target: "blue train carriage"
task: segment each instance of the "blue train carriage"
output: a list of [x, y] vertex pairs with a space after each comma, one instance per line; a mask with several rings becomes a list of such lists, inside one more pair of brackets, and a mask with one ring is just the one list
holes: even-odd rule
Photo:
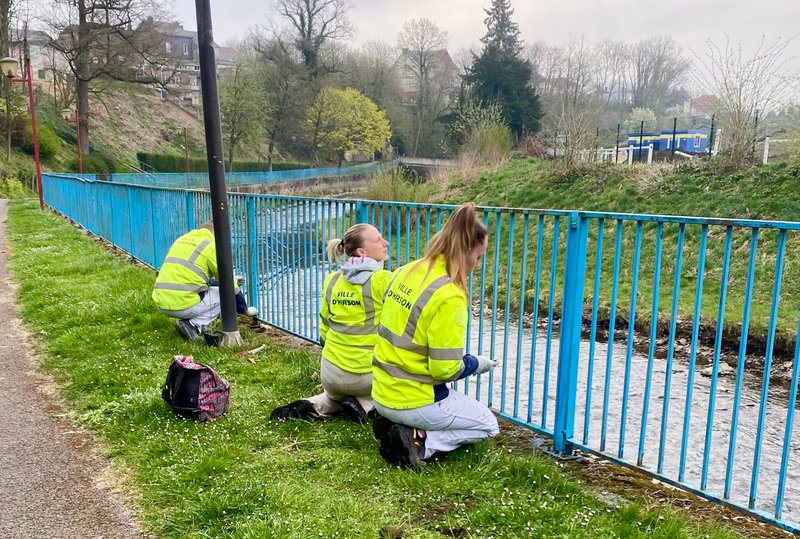
[[[675, 149], [690, 154], [700, 154], [708, 152], [708, 130], [704, 129], [689, 129], [685, 130], [679, 130], [674, 133], [675, 143]], [[665, 151], [671, 151], [673, 143], [673, 130], [665, 130], [660, 132], [656, 132], [644, 133], [641, 137], [641, 143], [643, 151], [647, 151], [648, 146], [652, 144], [654, 152]], [[634, 150], [634, 156], [638, 158], [640, 139], [640, 133], [628, 133], [628, 146], [632, 146]]]

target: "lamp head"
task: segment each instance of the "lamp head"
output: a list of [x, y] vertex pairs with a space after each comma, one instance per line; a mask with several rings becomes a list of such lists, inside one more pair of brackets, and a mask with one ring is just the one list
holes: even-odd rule
[[17, 59], [9, 57], [7, 57], [0, 60], [0, 67], [2, 70], [3, 75], [9, 78], [15, 78], [17, 75], [19, 64]]
[[73, 110], [69, 108], [65, 108], [61, 110], [61, 116], [65, 121], [69, 121], [73, 119]]

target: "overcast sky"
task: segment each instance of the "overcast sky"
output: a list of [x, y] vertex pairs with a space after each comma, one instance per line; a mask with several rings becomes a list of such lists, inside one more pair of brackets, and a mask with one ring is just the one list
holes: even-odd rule
[[[583, 34], [591, 42], [606, 38], [632, 42], [653, 35], [672, 35], [684, 49], [691, 48], [701, 53], [707, 37], [724, 44], [726, 32], [732, 42], [741, 42], [749, 49], [755, 46], [764, 34], [769, 40], [797, 36], [800, 31], [800, 0], [763, 0], [752, 2], [741, 0], [655, 0], [647, 2], [633, 2], [627, 0], [512, 0], [514, 19], [519, 25], [523, 39], [528, 42], [543, 40], [551, 44], [564, 44], [570, 36]], [[450, 51], [454, 52], [461, 48], [478, 47], [480, 38], [485, 32], [483, 8], [490, 6], [491, 0], [353, 0], [354, 7], [348, 15], [357, 28], [356, 42], [378, 39], [394, 44], [403, 23], [413, 18], [427, 17], [448, 33]], [[246, 35], [249, 28], [276, 18], [272, 0], [212, 0], [211, 5], [215, 41], [223, 43], [230, 38]], [[176, 15], [187, 29], [196, 29], [195, 3], [191, 0], [173, 0]], [[800, 49], [800, 38], [793, 49]]]

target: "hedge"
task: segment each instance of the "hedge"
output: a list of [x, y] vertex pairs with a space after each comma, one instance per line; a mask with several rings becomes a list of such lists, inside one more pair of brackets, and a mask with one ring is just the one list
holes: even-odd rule
[[[173, 154], [160, 154], [145, 152], [137, 152], [137, 158], [139, 162], [160, 172], [168, 173], [173, 172], [186, 172], [185, 156]], [[233, 170], [237, 172], [246, 172], [267, 171], [267, 162], [263, 160], [260, 164], [256, 161], [234, 161], [233, 166]], [[208, 172], [207, 160], [203, 158], [189, 158], [189, 165], [190, 172]], [[273, 162], [273, 171], [303, 169], [309, 168], [309, 165], [304, 163], [277, 163]]]

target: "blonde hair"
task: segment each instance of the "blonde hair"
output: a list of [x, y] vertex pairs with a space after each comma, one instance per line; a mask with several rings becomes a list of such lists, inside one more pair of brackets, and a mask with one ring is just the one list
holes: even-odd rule
[[345, 233], [343, 239], [336, 238], [329, 240], [326, 246], [325, 253], [328, 260], [332, 262], [342, 258], [346, 255], [347, 257], [356, 256], [356, 251], [364, 245], [363, 233], [372, 225], [365, 223], [360, 223], [350, 227]]
[[440, 231], [433, 236], [427, 246], [426, 254], [422, 262], [428, 261], [430, 271], [438, 255], [444, 255], [448, 274], [454, 284], [466, 294], [468, 294], [467, 285], [468, 276], [465, 266], [467, 255], [486, 240], [488, 233], [486, 226], [477, 217], [474, 203], [465, 203], [452, 214]]

